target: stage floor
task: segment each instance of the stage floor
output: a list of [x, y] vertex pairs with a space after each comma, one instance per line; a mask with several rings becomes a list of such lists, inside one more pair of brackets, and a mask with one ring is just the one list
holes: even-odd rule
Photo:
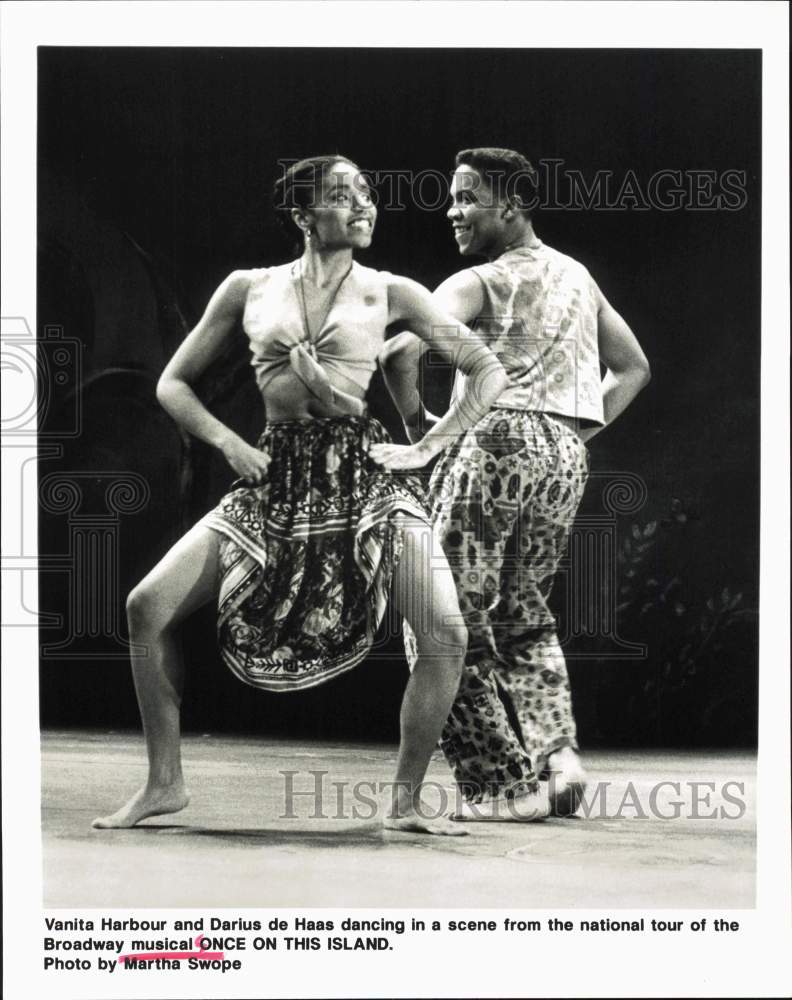
[[[146, 778], [143, 738], [131, 733], [45, 731], [42, 735], [42, 814], [45, 905], [55, 907], [336, 907], [751, 908], [755, 892], [755, 756], [749, 753], [596, 751], [584, 755], [592, 782], [586, 797], [589, 816], [529, 823], [467, 824], [469, 837], [445, 838], [383, 831], [370, 816], [371, 783], [391, 780], [396, 747], [192, 735], [184, 739], [185, 774], [193, 801], [176, 816], [153, 818], [133, 830], [93, 831], [90, 820], [117, 808]], [[439, 753], [430, 768], [429, 803], [438, 805], [445, 794], [453, 805], [453, 782]], [[290, 819], [284, 793], [289, 780], [295, 792], [321, 788], [321, 799], [308, 795], [294, 797]], [[280, 771], [300, 772], [287, 779]]]

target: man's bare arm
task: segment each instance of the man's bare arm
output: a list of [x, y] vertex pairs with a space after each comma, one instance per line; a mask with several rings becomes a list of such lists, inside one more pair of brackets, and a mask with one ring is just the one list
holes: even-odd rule
[[[600, 359], [607, 371], [602, 383], [604, 420], [606, 427], [621, 414], [650, 380], [651, 375], [649, 363], [630, 327], [599, 291], [598, 330], [598, 342]], [[585, 428], [581, 433], [581, 437], [585, 442], [599, 432], [601, 427]]]
[[484, 308], [484, 289], [482, 281], [472, 269], [468, 268], [451, 276], [440, 284], [432, 294], [433, 299], [441, 309], [460, 322], [469, 326], [480, 316]]

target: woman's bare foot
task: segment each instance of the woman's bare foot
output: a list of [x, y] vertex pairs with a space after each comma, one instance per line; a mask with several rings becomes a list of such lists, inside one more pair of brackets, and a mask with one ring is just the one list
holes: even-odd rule
[[461, 829], [458, 825], [444, 817], [439, 817], [428, 819], [421, 816], [414, 811], [397, 815], [389, 814], [383, 820], [383, 827], [388, 830], [394, 830], [404, 832], [423, 833], [432, 835], [451, 836], [467, 835], [468, 831]]
[[477, 803], [463, 802], [452, 818], [457, 822], [530, 822], [546, 818], [550, 812], [550, 805], [547, 782], [540, 782], [538, 791], [508, 799], [501, 795], [488, 797]]
[[420, 786], [413, 791], [407, 783], [394, 783], [389, 807], [382, 821], [384, 828], [388, 830], [446, 836], [457, 836], [468, 833], [459, 828], [436, 810], [426, 807], [421, 798]]
[[113, 814], [95, 819], [92, 824], [93, 829], [120, 829], [132, 827], [143, 819], [153, 816], [174, 813], [186, 807], [189, 802], [189, 796], [185, 789], [183, 779], [166, 786], [146, 786], [138, 791], [128, 802]]
[[582, 800], [587, 784], [586, 774], [579, 756], [572, 747], [564, 747], [549, 756], [547, 762], [547, 769], [550, 773], [548, 782], [549, 786], [550, 808], [554, 816], [569, 816], [575, 813]]

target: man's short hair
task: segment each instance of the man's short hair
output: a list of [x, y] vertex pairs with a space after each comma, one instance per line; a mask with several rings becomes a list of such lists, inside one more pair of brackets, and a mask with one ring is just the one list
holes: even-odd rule
[[456, 154], [455, 163], [457, 167], [464, 165], [472, 167], [485, 179], [498, 200], [507, 200], [520, 205], [525, 216], [530, 218], [533, 210], [538, 205], [538, 172], [524, 155], [514, 150], [494, 147], [480, 147], [462, 150]]

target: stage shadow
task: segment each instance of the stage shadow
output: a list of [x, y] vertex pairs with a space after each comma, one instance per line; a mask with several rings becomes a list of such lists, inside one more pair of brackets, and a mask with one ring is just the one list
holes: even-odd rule
[[146, 831], [147, 835], [177, 835], [189, 838], [197, 838], [243, 846], [261, 846], [282, 847], [291, 845], [307, 848], [315, 847], [334, 848], [385, 847], [387, 833], [377, 824], [354, 828], [350, 830], [338, 828], [334, 830], [322, 831], [301, 829], [289, 830], [266, 828], [223, 829], [172, 824], [159, 824], [134, 828], [140, 831]]

